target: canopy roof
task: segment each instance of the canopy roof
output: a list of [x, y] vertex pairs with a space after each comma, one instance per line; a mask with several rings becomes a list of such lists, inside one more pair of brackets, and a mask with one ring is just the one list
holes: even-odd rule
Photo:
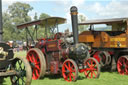
[[18, 25], [17, 26], [18, 29], [22, 29], [28, 27], [29, 26], [36, 25], [40, 25], [44, 27], [47, 25], [48, 26], [53, 26], [57, 24], [62, 24], [66, 22], [66, 19], [61, 17], [51, 17], [47, 18], [40, 20], [33, 21], [25, 23]]
[[99, 20], [101, 19], [97, 20], [88, 20], [83, 23], [79, 23], [79, 25], [84, 25], [97, 24], [107, 24], [118, 23], [122, 23], [127, 21], [128, 19], [128, 18], [114, 18], [112, 19], [103, 19]]

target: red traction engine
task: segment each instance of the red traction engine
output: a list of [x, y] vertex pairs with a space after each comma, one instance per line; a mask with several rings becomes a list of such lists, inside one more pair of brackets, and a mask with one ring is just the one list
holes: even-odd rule
[[[73, 35], [67, 36], [62, 33], [58, 32], [54, 35], [54, 38], [47, 38], [39, 39], [38, 43], [33, 47], [35, 48], [30, 48], [27, 53], [27, 58], [31, 65], [33, 73], [32, 78], [36, 80], [37, 79], [38, 79], [46, 74], [54, 74], [54, 75], [58, 74], [62, 74], [63, 77], [67, 82], [76, 81], [78, 76], [78, 72], [82, 73], [83, 71], [86, 78], [98, 78], [100, 73], [100, 67], [98, 61], [94, 58], [90, 58], [88, 48], [85, 44], [79, 43], [78, 42], [78, 25], [76, 24], [77, 22], [77, 8], [72, 6], [71, 11], [72, 25]], [[54, 21], [53, 19], [49, 21], [50, 18], [48, 18], [43, 20], [46, 20], [48, 25], [50, 25], [51, 21]], [[58, 20], [57, 19], [57, 17], [55, 21], [59, 21], [57, 22], [60, 23], [59, 19]], [[21, 24], [19, 27], [21, 26], [22, 28]], [[48, 27], [47, 25], [46, 27]], [[46, 28], [45, 29], [46, 31]]]

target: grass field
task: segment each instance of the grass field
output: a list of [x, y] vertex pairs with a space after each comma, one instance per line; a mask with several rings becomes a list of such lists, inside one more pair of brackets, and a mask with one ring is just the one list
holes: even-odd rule
[[[111, 72], [113, 73], [107, 72], [101, 72], [100, 77], [97, 79], [86, 79], [83, 74], [79, 74], [79, 77], [77, 81], [75, 82], [69, 82], [71, 83], [64, 81], [64, 80], [61, 76], [57, 77], [59, 76], [54, 77], [56, 76], [52, 76], [48, 75], [43, 78], [39, 80], [32, 80], [32, 84], [30, 85], [128, 85], [128, 76], [123, 75], [125, 76], [120, 75], [116, 72]], [[11, 85], [10, 80], [10, 78], [6, 78], [3, 85]], [[18, 52], [20, 53], [15, 53], [15, 56], [25, 56], [25, 52]]]

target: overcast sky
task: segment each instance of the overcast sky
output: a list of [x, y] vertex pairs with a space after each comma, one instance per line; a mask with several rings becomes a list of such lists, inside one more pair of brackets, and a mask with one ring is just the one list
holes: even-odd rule
[[[2, 0], [2, 3], [3, 11], [5, 11], [9, 5], [17, 1], [22, 2], [28, 3], [29, 4], [34, 8], [33, 11], [32, 11], [28, 14], [33, 17], [36, 11], [39, 16], [41, 12], [42, 13], [46, 13], [52, 16], [57, 16], [64, 17], [68, 19], [67, 22], [69, 25], [70, 23], [70, 7], [73, 6], [77, 6], [78, 8], [79, 15], [80, 14], [82, 14], [88, 18], [86, 19], [96, 19], [103, 18], [101, 19], [108, 18], [115, 18], [128, 17], [128, 0]], [[69, 27], [70, 29], [70, 26]]]

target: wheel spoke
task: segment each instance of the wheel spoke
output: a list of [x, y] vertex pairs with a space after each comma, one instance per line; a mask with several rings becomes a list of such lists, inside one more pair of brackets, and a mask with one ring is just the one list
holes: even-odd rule
[[87, 62], [88, 66], [90, 67], [92, 66], [88, 63], [90, 62]]
[[89, 71], [90, 69], [91, 68], [86, 68], [85, 71]]
[[36, 75], [39, 76], [39, 74], [38, 70], [35, 69]]
[[128, 73], [128, 68], [125, 67], [125, 72]]
[[40, 65], [40, 62], [38, 61], [34, 64], [36, 65]]
[[69, 63], [68, 61], [68, 67], [71, 72], [71, 70], [70, 61]]
[[34, 62], [35, 64], [36, 60], [35, 58], [36, 56], [35, 54], [35, 57], [33, 53], [32, 55], [32, 59]]
[[93, 72], [91, 72], [91, 78], [93, 78]]
[[126, 64], [126, 68], [128, 69], [128, 64]]
[[62, 68], [62, 69], [63, 74], [64, 73], [66, 72], [65, 67]]
[[40, 68], [37, 64], [35, 67], [36, 69], [40, 70]]
[[28, 55], [28, 58], [31, 63], [33, 62], [32, 57], [33, 56]]
[[125, 59], [123, 57], [122, 62], [123, 60], [123, 64], [125, 64]]
[[24, 71], [25, 69], [25, 65], [23, 69]]
[[119, 63], [118, 61], [119, 65], [123, 66], [122, 65], [122, 64], [120, 60], [119, 59]]
[[75, 77], [71, 72], [71, 75], [75, 81]]
[[91, 59], [91, 68], [93, 65], [93, 61]]
[[72, 72], [75, 72], [75, 69], [73, 65], [70, 67], [70, 71]]
[[17, 84], [16, 85], [20, 84], [19, 83], [19, 79], [18, 77]]
[[72, 81], [71, 74], [70, 72], [69, 75], [70, 81]]
[[96, 79], [96, 73], [93, 71], [92, 71], [95, 77]]
[[25, 82], [23, 78], [24, 77], [21, 77], [22, 83], [23, 84]]
[[69, 76], [69, 74], [68, 74], [66, 75], [65, 76], [66, 81], [67, 80]]
[[96, 64], [95, 62], [93, 68], [97, 65]]
[[69, 70], [68, 66], [66, 64], [64, 65], [67, 69], [68, 70]]
[[33, 78], [36, 79], [35, 72], [34, 68], [32, 74], [33, 74]]
[[87, 77], [88, 77], [91, 71], [89, 71], [86, 76]]
[[97, 68], [93, 68], [93, 71], [97, 71]]
[[21, 64], [22, 66], [22, 61], [18, 60], [20, 61], [17, 61], [19, 66], [19, 70], [22, 70]]

